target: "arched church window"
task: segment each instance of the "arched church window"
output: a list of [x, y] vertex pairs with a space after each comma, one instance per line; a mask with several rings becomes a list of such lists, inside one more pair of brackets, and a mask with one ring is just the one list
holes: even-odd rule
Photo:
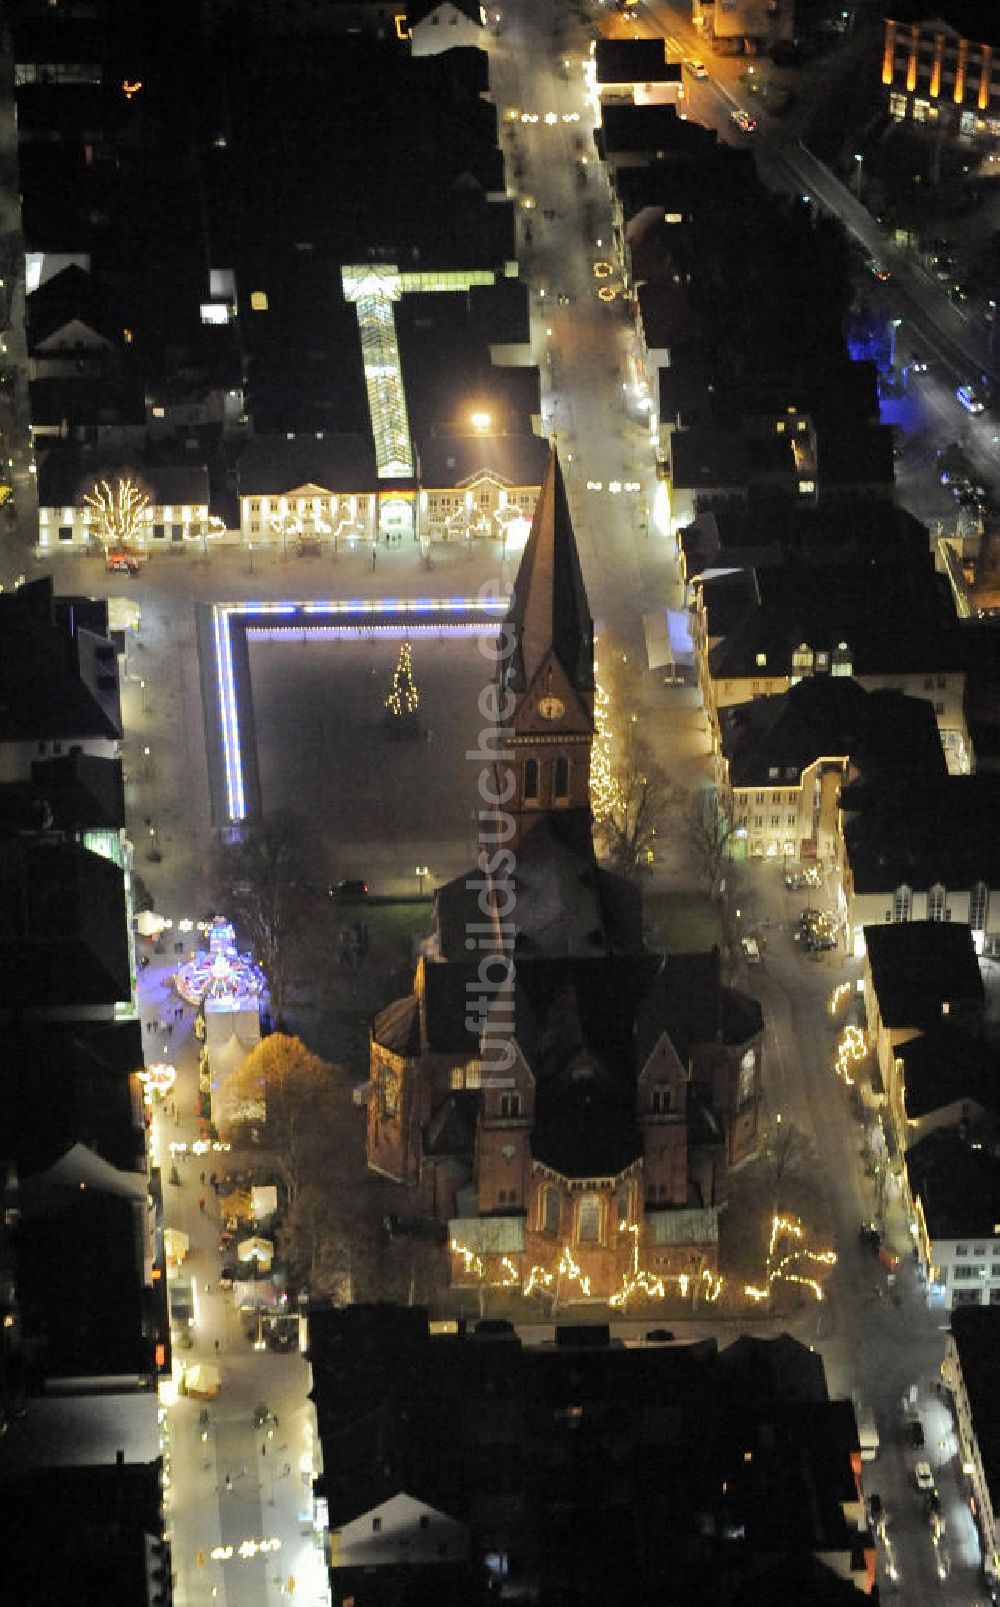
[[559, 1190], [554, 1186], [548, 1185], [543, 1189], [542, 1198], [542, 1228], [545, 1233], [554, 1236], [558, 1234], [559, 1228], [560, 1211]]
[[566, 757], [558, 757], [555, 762], [554, 773], [554, 798], [558, 801], [567, 799], [569, 791], [569, 766]]
[[524, 767], [524, 777], [523, 794], [526, 801], [537, 801], [539, 793], [538, 761], [532, 758], [527, 760]]
[[601, 1201], [596, 1195], [587, 1195], [580, 1200], [578, 1208], [578, 1228], [577, 1237], [579, 1242], [595, 1243], [600, 1241], [601, 1233]]

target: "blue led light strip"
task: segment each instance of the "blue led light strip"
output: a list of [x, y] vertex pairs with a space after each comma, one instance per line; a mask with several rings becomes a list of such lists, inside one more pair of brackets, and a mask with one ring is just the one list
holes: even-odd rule
[[[496, 619], [505, 615], [509, 606], [507, 598], [393, 599], [355, 599], [295, 604], [262, 602], [215, 604], [213, 618], [219, 722], [223, 748], [227, 811], [230, 822], [237, 823], [247, 818], [235, 670], [233, 664], [230, 622], [233, 618], [261, 619], [261, 623], [248, 626], [247, 635], [253, 639], [345, 639], [353, 636], [427, 634], [439, 636], [470, 636], [494, 629]], [[441, 615], [479, 613], [480, 619], [461, 623], [441, 619]], [[276, 622], [297, 614], [309, 618], [300, 626]], [[322, 615], [334, 616], [330, 624], [318, 623]], [[274, 626], [262, 622], [267, 617], [277, 617]]]

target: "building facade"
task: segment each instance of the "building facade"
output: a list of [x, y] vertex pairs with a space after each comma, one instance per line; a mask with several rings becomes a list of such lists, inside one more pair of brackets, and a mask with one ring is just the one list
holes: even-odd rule
[[[996, 144], [1000, 139], [1000, 23], [984, 21], [985, 39], [980, 29], [972, 38], [962, 31], [960, 9], [944, 4], [921, 20], [908, 22], [886, 17], [881, 71], [890, 114], [896, 121], [909, 120], [969, 141]], [[947, 15], [954, 8], [957, 18], [953, 24]]]
[[663, 957], [644, 948], [639, 890], [596, 864], [588, 796], [594, 693], [593, 630], [561, 475], [552, 457], [515, 584], [489, 710], [497, 726], [483, 736], [485, 795], [499, 801], [482, 818], [479, 869], [438, 890], [434, 931], [417, 966], [412, 993], [381, 1012], [372, 1027], [367, 1150], [369, 1165], [407, 1186], [413, 1209], [448, 1220], [455, 1284], [500, 1283], [571, 1299], [627, 1297], [635, 1288], [715, 1290], [719, 1210], [725, 1200], [728, 1168], [754, 1153], [760, 1140], [762, 1019], [756, 1002], [722, 986], [718, 952]]

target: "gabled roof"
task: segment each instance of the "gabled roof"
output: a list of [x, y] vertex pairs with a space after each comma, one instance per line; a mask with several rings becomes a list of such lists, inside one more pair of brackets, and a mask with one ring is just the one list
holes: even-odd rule
[[681, 77], [680, 62], [667, 62], [664, 40], [660, 39], [612, 39], [598, 38], [595, 55], [597, 85], [628, 83], [679, 82]]
[[868, 773], [869, 767], [902, 786], [908, 778], [930, 774], [945, 778], [946, 768], [932, 704], [927, 699], [910, 697], [894, 691], [866, 691], [851, 676], [807, 676], [785, 692], [720, 710], [721, 747], [729, 763], [731, 783], [737, 787], [791, 782], [798, 784], [803, 770], [822, 757], [848, 757]]
[[514, 692], [527, 690], [551, 650], [555, 655], [576, 691], [593, 691], [593, 627], [561, 469], [554, 449], [536, 507], [531, 530], [515, 582], [507, 624], [514, 637], [514, 649], [507, 672], [507, 684]]
[[121, 729], [117, 657], [113, 643], [81, 624], [71, 598], [55, 602], [51, 577], [45, 577], [0, 596], [0, 742], [29, 742], [93, 738], [120, 739]]
[[25, 313], [30, 351], [36, 350], [40, 344], [74, 321], [81, 323], [98, 335], [110, 346], [114, 343], [113, 321], [102, 307], [99, 295], [92, 276], [76, 264], [72, 264], [53, 276], [26, 298]]
[[1000, 1369], [996, 1364], [1000, 1351], [1000, 1308], [968, 1305], [951, 1312], [951, 1331], [968, 1399], [972, 1427], [979, 1450], [994, 1512], [1000, 1508]]
[[[855, 890], [859, 893], [890, 891], [904, 884], [921, 891], [938, 882], [949, 890], [968, 890], [980, 880], [993, 889], [1000, 889], [1000, 833], [996, 830], [1000, 812], [1000, 775], [984, 772], [975, 776], [935, 776], [921, 786], [913, 775], [893, 785], [887, 784], [845, 824], [845, 842]], [[943, 820], [949, 822], [947, 831], [940, 829]]]
[[983, 1039], [970, 1035], [946, 1018], [938, 1025], [908, 1042], [895, 1047], [894, 1054], [904, 1063], [905, 1108], [908, 1118], [918, 1118], [961, 1100], [977, 1103], [1000, 1115], [1000, 1054]]
[[510, 488], [541, 487], [549, 464], [550, 450], [545, 440], [529, 433], [494, 436], [456, 435], [431, 435], [420, 442], [420, 476], [422, 489], [462, 487], [481, 475], [491, 475]]
[[19, 839], [0, 843], [0, 974], [3, 978], [2, 1004], [6, 1009], [117, 1004], [131, 998], [131, 983], [123, 873], [114, 863], [71, 842]]
[[479, 0], [407, 0], [406, 9], [407, 20], [411, 28], [417, 25], [442, 7], [449, 7], [463, 14], [470, 23], [481, 25], [481, 14]]
[[941, 1022], [943, 1005], [982, 1005], [984, 988], [969, 926], [943, 921], [921, 921], [864, 927], [864, 937], [880, 1015], [886, 1028], [926, 1028]]
[[974, 1148], [954, 1129], [937, 1128], [906, 1151], [906, 1163], [911, 1194], [920, 1198], [929, 1236], [932, 1241], [966, 1236], [993, 1239], [999, 1237], [995, 1228], [1000, 1221], [1000, 1160], [984, 1148]]
[[313, 483], [331, 492], [358, 492], [375, 490], [379, 485], [372, 444], [356, 435], [330, 435], [318, 438], [314, 433], [288, 436], [272, 434], [251, 436], [240, 453], [236, 469], [239, 496], [285, 495], [296, 486]]

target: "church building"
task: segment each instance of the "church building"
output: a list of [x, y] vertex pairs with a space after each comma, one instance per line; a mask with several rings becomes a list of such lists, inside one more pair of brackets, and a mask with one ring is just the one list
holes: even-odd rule
[[635, 1291], [714, 1290], [720, 1213], [726, 1202], [728, 1169], [755, 1152], [760, 1139], [762, 1015], [758, 1003], [723, 984], [719, 952], [658, 955], [644, 944], [640, 889], [598, 865], [593, 844], [588, 778], [594, 727], [593, 627], [561, 471], [553, 453], [497, 647], [497, 678], [480, 703], [493, 721], [481, 740], [479, 864], [436, 894], [434, 931], [417, 963], [412, 992], [380, 1012], [371, 1028], [367, 1163], [407, 1189], [406, 1210], [448, 1221], [454, 1285], [485, 1283], [549, 1291], [560, 1300], [626, 1298]]

